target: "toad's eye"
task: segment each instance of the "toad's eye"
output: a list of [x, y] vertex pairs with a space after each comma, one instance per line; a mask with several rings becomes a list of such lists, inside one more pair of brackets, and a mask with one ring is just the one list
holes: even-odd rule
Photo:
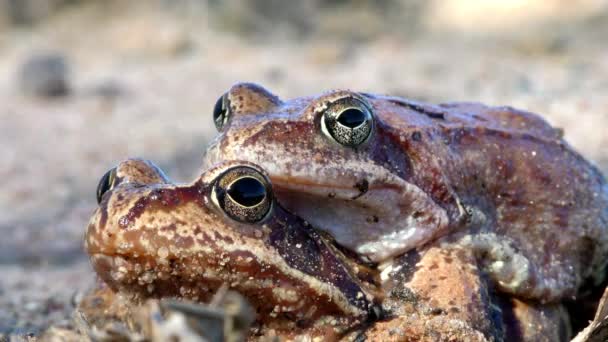
[[213, 110], [213, 117], [214, 123], [218, 131], [221, 131], [228, 120], [229, 119], [230, 109], [228, 97], [226, 93], [217, 100]]
[[344, 146], [351, 147], [357, 147], [366, 141], [371, 134], [373, 126], [373, 117], [370, 107], [357, 98], [351, 97], [346, 97], [333, 102], [328, 107], [323, 113], [321, 120], [321, 129], [326, 136]]
[[213, 200], [220, 209], [233, 219], [246, 223], [256, 223], [261, 221], [266, 218], [272, 207], [272, 194], [270, 184], [266, 177], [260, 172], [252, 167], [244, 166], [239, 166], [228, 170], [218, 177], [214, 185], [212, 195]]
[[115, 184], [116, 178], [116, 168], [112, 168], [103, 175], [98, 184], [96, 192], [97, 203], [100, 204], [105, 193], [113, 188]]

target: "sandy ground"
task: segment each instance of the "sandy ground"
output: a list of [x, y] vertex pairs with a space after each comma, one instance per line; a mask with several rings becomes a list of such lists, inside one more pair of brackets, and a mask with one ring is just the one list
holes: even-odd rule
[[[240, 81], [259, 82], [283, 98], [307, 95], [337, 87], [398, 95], [428, 101], [479, 101], [491, 104], [506, 104], [543, 114], [550, 122], [565, 129], [567, 141], [608, 172], [608, 46], [603, 38], [608, 31], [608, 20], [579, 20], [571, 27], [558, 20], [553, 26], [505, 34], [472, 35], [458, 25], [428, 30], [402, 28], [380, 34], [375, 32], [344, 37], [344, 30], [328, 28], [297, 40], [267, 25], [264, 35], [238, 35], [218, 29], [207, 11], [190, 14], [162, 11], [153, 6], [133, 6], [116, 10], [87, 6], [74, 10], [68, 10], [32, 28], [0, 28], [0, 237], [0, 333], [36, 333], [50, 323], [60, 323], [68, 317], [73, 296], [91, 284], [94, 278], [82, 249], [82, 236], [88, 220], [96, 205], [94, 191], [102, 174], [121, 159], [138, 156], [156, 161], [172, 178], [185, 182], [199, 172], [199, 162], [207, 142], [216, 134], [211, 119], [212, 104], [231, 85]], [[71, 71], [72, 94], [59, 99], [36, 99], [22, 93], [17, 80], [19, 67], [31, 55], [51, 51], [66, 55]], [[353, 18], [361, 18], [361, 12], [355, 12]]]

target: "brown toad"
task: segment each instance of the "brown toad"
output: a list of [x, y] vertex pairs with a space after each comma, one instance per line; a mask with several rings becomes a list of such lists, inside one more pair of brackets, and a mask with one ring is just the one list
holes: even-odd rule
[[424, 104], [400, 98], [347, 91], [333, 91], [320, 95], [283, 101], [258, 85], [243, 83], [234, 86], [218, 100], [214, 110], [214, 120], [220, 134], [205, 154], [205, 165], [210, 166], [222, 161], [243, 160], [258, 164], [268, 172], [278, 198], [285, 207], [331, 235], [343, 247], [374, 262], [395, 267], [394, 259], [408, 251], [439, 239], [472, 251], [499, 291], [543, 302], [558, 302], [566, 298], [576, 298], [583, 283], [589, 279], [601, 280], [604, 276], [608, 252], [608, 187], [599, 171], [564, 141], [560, 130], [555, 129], [537, 115], [507, 107], [493, 107], [472, 103]]
[[276, 336], [287, 339], [321, 337], [325, 340], [368, 338], [372, 340], [460, 340], [475, 341], [498, 340], [564, 340], [569, 333], [562, 306], [526, 303], [496, 295], [476, 266], [475, 255], [466, 249], [432, 245], [397, 257], [394, 264], [380, 267], [365, 262], [352, 252], [342, 251], [328, 234], [321, 233], [305, 221], [286, 211], [277, 200], [269, 179], [259, 167], [245, 162], [222, 163], [204, 173], [192, 183], [180, 185], [172, 184], [157, 167], [145, 160], [133, 159], [121, 163], [102, 178], [98, 190], [99, 208], [90, 221], [85, 241], [94, 269], [111, 288], [128, 296], [136, 302], [149, 297], [176, 297], [205, 302], [224, 284], [246, 297], [256, 310], [256, 325], [250, 330], [249, 338]]

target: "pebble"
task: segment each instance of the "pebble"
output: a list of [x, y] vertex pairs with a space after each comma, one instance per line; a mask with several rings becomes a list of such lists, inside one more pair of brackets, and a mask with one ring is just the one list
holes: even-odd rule
[[19, 69], [19, 82], [20, 90], [27, 95], [45, 98], [49, 98], [66, 96], [70, 93], [69, 74], [69, 68], [67, 60], [63, 55], [56, 53], [47, 53], [43, 54], [35, 54], [26, 59]]
[[33, 302], [28, 302], [22, 307], [26, 310], [32, 312], [38, 312], [42, 310], [42, 304], [38, 302], [34, 302], [32, 301]]

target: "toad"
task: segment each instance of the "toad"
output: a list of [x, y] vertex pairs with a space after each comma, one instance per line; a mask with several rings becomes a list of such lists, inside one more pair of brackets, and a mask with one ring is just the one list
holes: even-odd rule
[[278, 199], [286, 208], [332, 236], [341, 247], [383, 267], [400, 267], [394, 260], [405, 253], [433, 242], [455, 245], [471, 252], [498, 292], [546, 303], [578, 298], [581, 286], [586, 282], [597, 283], [604, 278], [608, 252], [608, 187], [602, 174], [562, 139], [562, 133], [535, 114], [508, 107], [493, 107], [475, 103], [446, 103], [433, 105], [396, 97], [340, 90], [313, 96], [283, 100], [257, 84], [243, 83], [234, 86], [218, 100], [213, 111], [213, 120], [220, 133], [208, 149], [204, 159], [206, 168], [224, 161], [243, 160], [258, 164], [268, 172]]
[[102, 176], [97, 192], [99, 207], [90, 221], [85, 238], [85, 245], [95, 271], [113, 291], [129, 297], [135, 304], [147, 298], [179, 298], [206, 303], [221, 286], [226, 286], [244, 296], [255, 308], [256, 322], [249, 334], [249, 339], [276, 336], [286, 339], [321, 337], [325, 340], [415, 340], [426, 341], [449, 340], [485, 341], [490, 340], [566, 340], [569, 327], [562, 306], [519, 301], [495, 293], [477, 266], [474, 252], [456, 246], [434, 244], [400, 255], [393, 264], [380, 267], [339, 246], [331, 236], [284, 209], [266, 172], [252, 163], [236, 161], [221, 163], [206, 171], [191, 184], [174, 184], [152, 162], [130, 158]]

